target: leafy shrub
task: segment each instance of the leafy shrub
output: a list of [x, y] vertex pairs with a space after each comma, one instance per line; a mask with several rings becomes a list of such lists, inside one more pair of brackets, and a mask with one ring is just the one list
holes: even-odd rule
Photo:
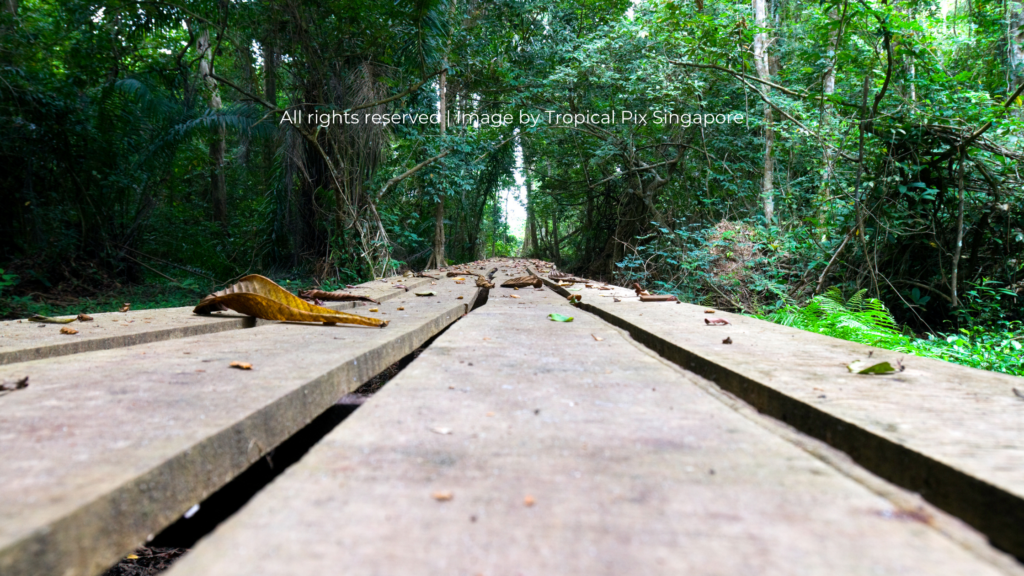
[[865, 290], [858, 291], [847, 301], [836, 287], [814, 298], [803, 307], [789, 302], [775, 312], [758, 317], [776, 323], [847, 340], [917, 356], [935, 358], [967, 366], [1024, 377], [1024, 326], [1019, 322], [1001, 322], [997, 325], [964, 327], [954, 334], [929, 334], [924, 338], [918, 338], [901, 331], [889, 311], [881, 301], [871, 298], [864, 298]]

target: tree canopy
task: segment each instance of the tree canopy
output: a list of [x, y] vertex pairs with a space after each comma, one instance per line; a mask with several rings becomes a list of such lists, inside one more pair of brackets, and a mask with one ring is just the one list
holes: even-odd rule
[[[205, 289], [250, 271], [339, 283], [502, 253], [546, 258], [577, 274], [642, 284], [696, 302], [760, 314], [805, 301], [835, 286], [850, 295], [860, 288], [890, 304], [897, 317], [922, 332], [939, 322], [1019, 321], [1024, 280], [1024, 193], [1019, 165], [1024, 151], [1024, 9], [1019, 1], [758, 0], [735, 2], [660, 0], [266, 0], [254, 3], [225, 0], [5, 0], [0, 22], [0, 260], [26, 290], [184, 276]], [[501, 198], [516, 188], [526, 211], [525, 226], [513, 228]]]

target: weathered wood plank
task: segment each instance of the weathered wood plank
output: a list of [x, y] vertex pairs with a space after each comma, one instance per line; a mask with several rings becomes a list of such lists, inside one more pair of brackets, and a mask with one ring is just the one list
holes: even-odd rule
[[[558, 574], [563, 575], [682, 574], [837, 575], [860, 574], [995, 574], [999, 571], [938, 533], [916, 514], [894, 505], [709, 395], [694, 377], [656, 357], [604, 322], [571, 307], [549, 291], [493, 289], [487, 303], [435, 340], [415, 361], [293, 466], [171, 568], [167, 576], [331, 574], [341, 570], [350, 575], [454, 574]], [[551, 311], [576, 317], [572, 323], [554, 323], [546, 318]], [[449, 491], [451, 501], [434, 499]]]
[[[638, 341], [681, 366], [710, 379], [768, 414], [835, 446], [878, 475], [925, 496], [931, 502], [976, 527], [1000, 547], [1024, 559], [1024, 403], [1013, 391], [1014, 387], [1024, 391], [1024, 379], [879, 349], [729, 313], [705, 314], [705, 308], [687, 304], [639, 302], [631, 290], [619, 287], [612, 291], [584, 288], [570, 292], [555, 286], [564, 295], [581, 295], [581, 307], [626, 330]], [[890, 375], [870, 376], [852, 374], [845, 366], [856, 359], [877, 361], [903, 359], [906, 371]], [[705, 317], [727, 318], [731, 326], [706, 326]], [[727, 335], [733, 344], [722, 344]]]
[[[324, 411], [339, 398], [406, 355], [464, 314], [472, 305], [477, 288], [440, 281], [434, 298], [418, 298], [410, 292], [380, 304], [380, 316], [392, 320], [387, 328], [276, 323], [249, 330], [238, 330], [41, 360], [0, 367], [0, 379], [29, 374], [30, 386], [0, 398], [0, 444], [3, 448], [0, 481], [0, 574], [7, 576], [50, 574], [89, 576], [98, 573], [159, 531]], [[244, 371], [228, 367], [235, 360], [253, 363], [253, 370]]]
[[[0, 321], [0, 365], [86, 352], [253, 327], [263, 322], [253, 318], [232, 313], [218, 313], [207, 317], [191, 314], [192, 307], [132, 311], [125, 313], [94, 313], [92, 322], [75, 322], [67, 326], [79, 330], [77, 335], [60, 334], [61, 325], [36, 323], [25, 320]], [[400, 283], [411, 288], [430, 283], [428, 279], [393, 277], [387, 283], [376, 281], [362, 284], [356, 292], [383, 301], [403, 295], [405, 290], [392, 288], [393, 283]], [[355, 307], [353, 302], [331, 302], [324, 305], [337, 310]]]

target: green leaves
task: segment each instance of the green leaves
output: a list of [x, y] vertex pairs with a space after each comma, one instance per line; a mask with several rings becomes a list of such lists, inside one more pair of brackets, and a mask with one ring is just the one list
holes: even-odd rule
[[553, 313], [547, 315], [549, 319], [556, 322], [572, 322], [574, 318], [569, 316], [565, 316], [561, 314]]

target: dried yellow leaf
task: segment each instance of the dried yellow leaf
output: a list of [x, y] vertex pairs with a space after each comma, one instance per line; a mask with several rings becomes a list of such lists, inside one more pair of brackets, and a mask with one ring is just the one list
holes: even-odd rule
[[371, 308], [370, 307], [369, 312], [379, 312], [379, 309], [377, 308]]
[[341, 312], [309, 303], [292, 294], [269, 279], [258, 275], [250, 275], [243, 278], [237, 283], [222, 291], [210, 295], [203, 299], [193, 311], [197, 314], [208, 314], [215, 311], [229, 309], [262, 319], [283, 321], [322, 322], [326, 324], [352, 324], [381, 327], [387, 326], [388, 321]]
[[230, 367], [237, 368], [243, 370], [252, 370], [252, 364], [238, 361], [232, 361], [229, 365]]
[[60, 329], [60, 333], [62, 334], [71, 335], [76, 334], [79, 332], [78, 331], [72, 328], [65, 326]]
[[432, 498], [438, 501], [449, 501], [453, 499], [453, 493], [450, 491], [436, 491], [432, 494]]

